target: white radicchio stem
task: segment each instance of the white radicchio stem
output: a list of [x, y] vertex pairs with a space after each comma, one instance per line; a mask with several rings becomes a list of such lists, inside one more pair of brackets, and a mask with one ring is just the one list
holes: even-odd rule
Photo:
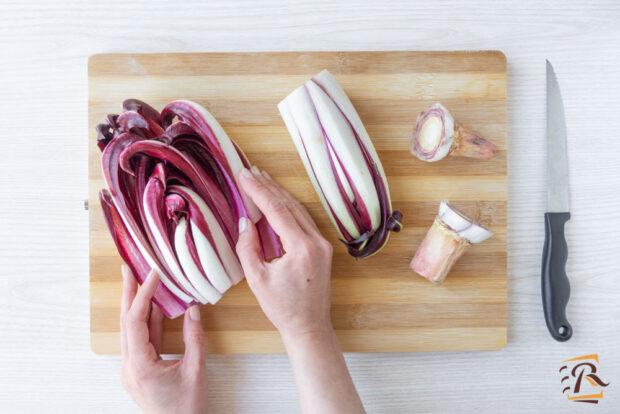
[[400, 231], [402, 214], [392, 210], [387, 180], [378, 156], [367, 132], [350, 100], [335, 78], [328, 71], [324, 70], [289, 94], [277, 107], [295, 144], [311, 181], [325, 209], [351, 255], [358, 258], [367, 257], [379, 251], [387, 242], [389, 231]]
[[443, 282], [454, 265], [467, 249], [473, 244], [479, 243], [494, 235], [489, 230], [466, 217], [460, 212], [449, 205], [446, 200], [440, 203], [438, 214], [433, 223], [411, 261], [410, 268], [437, 285]]
[[[176, 253], [183, 270], [187, 278], [196, 289], [210, 304], [215, 304], [223, 295], [215, 289], [203, 275], [203, 273], [193, 259], [190, 252], [187, 241], [187, 234], [188, 232], [186, 218], [180, 218], [175, 231], [174, 240]], [[201, 262], [202, 266], [205, 267], [205, 264]], [[218, 262], [213, 261], [219, 265], [219, 260]]]
[[454, 119], [447, 109], [439, 103], [435, 103], [425, 111], [418, 116], [412, 140], [412, 153], [421, 160], [429, 162], [439, 161], [448, 155], [452, 156], [485, 159], [491, 159], [495, 153], [495, 147], [493, 143], [455, 123]]

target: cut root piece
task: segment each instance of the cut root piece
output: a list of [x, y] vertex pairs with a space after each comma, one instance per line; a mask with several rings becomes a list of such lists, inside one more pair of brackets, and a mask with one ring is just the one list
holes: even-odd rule
[[453, 117], [445, 107], [439, 103], [435, 103], [418, 116], [412, 140], [411, 152], [421, 160], [429, 162], [439, 161], [448, 155], [458, 157], [465, 157], [483, 159], [491, 159], [495, 153], [495, 145], [479, 135], [456, 124]]
[[446, 200], [440, 203], [438, 214], [421, 244], [418, 248], [410, 264], [410, 268], [420, 275], [438, 285], [443, 282], [454, 265], [470, 246], [484, 241], [493, 235], [488, 229], [470, 219], [454, 208]]
[[461, 237], [453, 230], [449, 228], [437, 217], [434, 221], [425, 238], [417, 250], [410, 266], [412, 270], [436, 284], [440, 284], [444, 281], [452, 267], [471, 244], [466, 239]]
[[464, 157], [481, 159], [486, 160], [492, 158], [495, 154], [496, 149], [493, 143], [471, 131], [466, 129], [459, 125], [456, 126], [452, 146], [449, 155], [456, 157]]

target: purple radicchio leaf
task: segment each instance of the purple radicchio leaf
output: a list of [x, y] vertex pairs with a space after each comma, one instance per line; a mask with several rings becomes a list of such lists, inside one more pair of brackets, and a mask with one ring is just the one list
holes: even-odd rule
[[[145, 281], [151, 268], [144, 258], [129, 234], [112, 200], [110, 193], [106, 190], [100, 191], [100, 200], [105, 220], [121, 257], [131, 269], [133, 274], [137, 281], [141, 284]], [[153, 300], [160, 308], [167, 317], [174, 318], [183, 314], [189, 306], [174, 295], [160, 282], [153, 296]]]
[[[97, 143], [102, 152], [102, 170], [108, 190], [102, 190], [100, 199], [108, 228], [121, 256], [133, 270], [140, 284], [151, 269], [159, 270], [161, 282], [154, 299], [168, 317], [177, 317], [190, 305], [205, 301], [196, 286], [207, 287], [194, 271], [189, 277], [180, 265], [175, 246], [175, 230], [182, 217], [187, 224], [181, 246], [185, 250], [184, 260], [190, 257], [196, 268], [207, 282], [211, 283], [200, 256], [199, 245], [194, 238], [200, 236], [200, 243], [210, 245], [218, 259], [225, 267], [227, 275], [217, 273], [218, 286], [227, 286], [226, 275], [234, 285], [244, 277], [234, 249], [238, 238], [237, 222], [240, 217], [248, 217], [247, 207], [232, 173], [228, 160], [207, 120], [202, 116], [198, 105], [187, 101], [175, 101], [160, 113], [148, 104], [135, 99], [123, 101], [123, 112], [119, 115], [109, 115], [104, 123], [97, 125]], [[267, 259], [282, 255], [278, 237], [266, 220], [262, 218], [256, 223], [262, 250]], [[197, 204], [198, 199], [213, 213], [207, 221]], [[233, 142], [235, 152], [246, 166], [250, 164], [240, 148]], [[179, 121], [171, 123], [178, 116]]]

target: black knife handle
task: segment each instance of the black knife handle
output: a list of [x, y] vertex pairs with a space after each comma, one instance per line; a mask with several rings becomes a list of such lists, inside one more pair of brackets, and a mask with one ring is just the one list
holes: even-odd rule
[[563, 227], [570, 217], [570, 212], [561, 212], [557, 213], [545, 213], [545, 240], [542, 261], [542, 294], [544, 314], [548, 329], [552, 337], [556, 340], [562, 342], [569, 340], [572, 335], [572, 328], [566, 317], [566, 308], [570, 295], [570, 284], [565, 270], [568, 254], [568, 250]]

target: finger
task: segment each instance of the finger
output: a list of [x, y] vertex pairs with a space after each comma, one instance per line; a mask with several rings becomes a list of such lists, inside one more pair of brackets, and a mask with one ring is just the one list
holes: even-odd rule
[[262, 175], [264, 179], [265, 184], [274, 194], [278, 194], [279, 196], [288, 200], [290, 209], [299, 224], [306, 233], [313, 235], [320, 235], [320, 232], [316, 224], [305, 207], [296, 199], [283, 187], [270, 177], [270, 176], [266, 171], [262, 171]]
[[128, 312], [129, 320], [138, 320], [142, 322], [147, 322], [150, 310], [150, 305], [152, 297], [159, 284], [159, 273], [155, 270], [151, 270], [146, 279], [138, 291]]
[[265, 263], [262, 256], [259, 241], [258, 231], [252, 221], [247, 218], [243, 217], [239, 220], [239, 238], [235, 248], [245, 275], [250, 284], [253, 280], [263, 274], [265, 267]]
[[133, 273], [131, 269], [128, 265], [125, 264], [121, 266], [121, 270], [123, 278], [123, 287], [121, 305], [121, 315], [126, 314], [128, 311], [137, 293], [138, 288], [136, 280]]
[[163, 314], [161, 310], [157, 304], [153, 303], [151, 305], [151, 310], [148, 324], [149, 328], [149, 340], [153, 345], [157, 354], [161, 354], [162, 350], [163, 342]]
[[159, 283], [159, 274], [154, 270], [151, 271], [138, 291], [132, 304], [127, 314], [126, 321], [127, 346], [129, 355], [133, 358], [140, 359], [155, 359], [158, 357], [155, 353], [149, 339], [149, 330], [147, 325], [150, 312], [150, 307], [151, 299]]
[[260, 173], [256, 175], [244, 168], [240, 174], [241, 187], [263, 213], [274, 230], [280, 237], [286, 250], [288, 250], [286, 244], [293, 245], [296, 238], [304, 233], [289, 210], [287, 205], [288, 201], [273, 194], [264, 184], [260, 179]]
[[185, 313], [183, 325], [183, 337], [185, 345], [185, 353], [183, 359], [183, 364], [186, 369], [193, 370], [199, 370], [204, 369], [205, 360], [204, 345], [204, 332], [200, 319], [200, 310], [197, 305], [192, 305]]
[[132, 271], [126, 264], [121, 266], [121, 270], [123, 281], [120, 317], [120, 330], [121, 352], [122, 355], [126, 355], [127, 349], [126, 326], [125, 325], [126, 315], [137, 293], [137, 283]]

